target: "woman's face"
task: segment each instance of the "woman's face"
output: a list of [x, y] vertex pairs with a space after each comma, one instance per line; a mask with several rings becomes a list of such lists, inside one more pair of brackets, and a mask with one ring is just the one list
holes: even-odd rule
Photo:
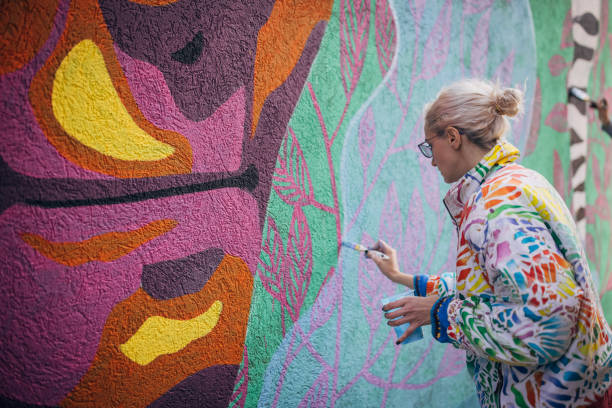
[[461, 162], [461, 156], [458, 149], [456, 148], [458, 140], [462, 136], [457, 132], [450, 132], [446, 131], [441, 136], [431, 132], [426, 133], [425, 141], [431, 146], [432, 154], [431, 162], [432, 166], [437, 167], [446, 183], [454, 183], [465, 174], [464, 167]]

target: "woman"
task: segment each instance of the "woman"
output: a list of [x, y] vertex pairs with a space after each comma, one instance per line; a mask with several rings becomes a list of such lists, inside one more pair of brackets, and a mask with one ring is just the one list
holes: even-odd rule
[[416, 297], [408, 297], [386, 305], [383, 310], [400, 309], [385, 314], [387, 319], [402, 318], [388, 322], [392, 327], [409, 322], [410, 327], [399, 340], [398, 345], [420, 325], [431, 324], [433, 336], [439, 341], [466, 350], [468, 369], [474, 378], [481, 407], [564, 407], [599, 406], [611, 383], [612, 359], [611, 331], [606, 322], [572, 218], [563, 200], [543, 176], [516, 163], [520, 152], [502, 137], [508, 128], [507, 116], [515, 116], [521, 108], [522, 94], [519, 90], [501, 87], [479, 80], [463, 80], [446, 87], [425, 110], [425, 141], [419, 145], [420, 151], [436, 166], [447, 183], [454, 183], [443, 201], [458, 231], [458, 249], [455, 274], [437, 276], [404, 274], [399, 271], [395, 250], [380, 240], [374, 248], [390, 256], [388, 260], [371, 257], [388, 279], [415, 289]]

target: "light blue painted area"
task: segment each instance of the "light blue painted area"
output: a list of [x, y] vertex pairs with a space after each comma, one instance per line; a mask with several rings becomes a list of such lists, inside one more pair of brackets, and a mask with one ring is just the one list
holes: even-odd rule
[[[506, 85], [525, 85], [525, 116], [513, 124], [513, 133], [507, 137], [521, 149], [527, 142], [536, 77], [536, 60], [534, 32], [528, 1], [495, 0], [491, 6], [470, 14], [461, 1], [436, 1], [424, 2], [421, 10], [412, 9], [414, 1], [395, 1], [392, 6], [397, 29], [397, 50], [394, 61], [385, 79], [353, 118], [345, 136], [339, 177], [343, 212], [343, 239], [370, 245], [381, 237], [398, 250], [402, 270], [407, 272], [437, 274], [454, 270], [456, 240], [455, 233], [441, 200], [448, 188], [428, 160], [421, 156], [416, 146], [423, 138], [421, 118], [424, 104], [434, 99], [441, 86], [477, 71], [489, 78], [501, 70]], [[395, 345], [396, 334], [384, 323], [379, 300], [403, 290], [392, 284], [356, 251], [342, 250], [336, 272], [323, 288], [312, 309], [302, 315], [287, 335], [269, 363], [259, 401], [260, 407], [331, 406], [467, 407], [476, 402], [475, 387], [466, 370], [463, 354], [451, 347], [433, 341], [428, 327], [423, 327], [425, 339], [400, 346]], [[479, 66], [471, 65], [475, 33], [488, 22], [488, 47], [478, 60]], [[427, 52], [423, 51], [427, 44], [435, 44]]]

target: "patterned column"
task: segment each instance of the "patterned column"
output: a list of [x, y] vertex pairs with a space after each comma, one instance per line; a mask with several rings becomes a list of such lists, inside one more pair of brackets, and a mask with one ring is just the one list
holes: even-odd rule
[[[572, 64], [567, 77], [567, 87], [577, 87], [586, 91], [593, 62], [594, 51], [597, 45], [600, 20], [601, 0], [572, 0], [571, 10], [573, 23], [571, 28], [574, 41], [574, 55]], [[587, 132], [588, 128], [587, 111], [587, 103], [571, 96], [568, 101], [568, 111], [567, 116], [570, 135], [570, 154], [571, 166], [570, 170], [572, 195], [572, 209], [577, 225], [579, 234], [584, 244], [586, 237], [586, 217], [585, 212], [586, 202], [585, 183], [587, 171]]]

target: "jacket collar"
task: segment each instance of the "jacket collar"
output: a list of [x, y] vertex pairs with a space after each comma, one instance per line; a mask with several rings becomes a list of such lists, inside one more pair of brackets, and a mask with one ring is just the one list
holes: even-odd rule
[[516, 161], [520, 157], [520, 153], [518, 149], [504, 139], [500, 139], [497, 143], [481, 160], [476, 166], [466, 173], [463, 177], [453, 184], [443, 200], [446, 207], [454, 223], [458, 225], [464, 206], [473, 194], [479, 190], [482, 183], [490, 174], [496, 171], [499, 167], [503, 167]]

